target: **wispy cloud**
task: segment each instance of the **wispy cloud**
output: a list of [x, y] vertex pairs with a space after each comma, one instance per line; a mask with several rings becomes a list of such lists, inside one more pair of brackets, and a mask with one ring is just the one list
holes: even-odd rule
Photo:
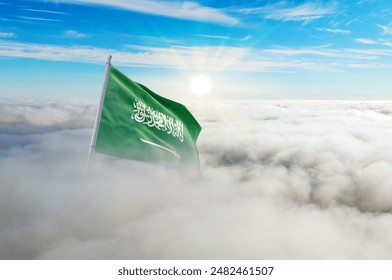
[[84, 38], [88, 35], [78, 32], [80, 31], [72, 30], [68, 30], [64, 32], [64, 34], [66, 37], [75, 38]]
[[44, 22], [59, 22], [62, 20], [49, 18], [38, 17], [22, 16], [16, 16], [19, 18], [25, 20], [33, 21]]
[[[50, 45], [18, 43], [5, 41], [0, 42], [0, 56], [7, 57], [32, 58], [46, 60], [97, 63], [101, 63], [106, 60], [107, 55], [111, 53], [114, 58], [119, 58], [118, 65], [128, 65], [144, 67], [157, 67], [211, 71], [217, 72], [226, 70], [239, 71], [287, 71], [287, 69], [299, 69], [304, 68], [308, 69], [317, 66], [310, 62], [288, 61], [271, 57], [271, 53], [263, 53], [247, 48], [217, 46], [185, 47], [155, 48], [136, 45], [129, 46], [129, 51], [118, 51], [114, 50], [90, 47], [70, 47]], [[325, 69], [325, 64], [321, 66]]]
[[324, 28], [316, 28], [316, 30], [318, 30], [322, 32], [332, 33], [337, 34], [349, 34], [352, 32], [349, 30], [338, 29]]
[[377, 41], [371, 39], [363, 38], [358, 38], [354, 40], [358, 41], [357, 42], [368, 45], [373, 45], [377, 44]]
[[371, 4], [377, 1], [378, 0], [361, 0], [357, 2], [358, 5], [367, 4], [371, 3], [369, 4]]
[[335, 49], [328, 47], [282, 48], [260, 49], [220, 46], [175, 46], [167, 48], [159, 47], [149, 47], [137, 45], [128, 46], [128, 50], [124, 51], [83, 46], [72, 46], [72, 47], [38, 44], [31, 44], [6, 41], [0, 41], [0, 56], [7, 57], [30, 58], [46, 60], [94, 63], [104, 63], [108, 54], [112, 54], [117, 65], [148, 67], [154, 67], [197, 70], [217, 72], [224, 71], [269, 72], [314, 71], [335, 71], [349, 68], [349, 65], [354, 65], [358, 68], [361, 64], [365, 66], [374, 65], [378, 67], [385, 64], [387, 59], [392, 59], [392, 50], [384, 48], [364, 49]]
[[239, 20], [227, 14], [223, 10], [200, 5], [201, 4], [191, 1], [168, 1], [146, 0], [131, 1], [117, 0], [108, 1], [104, 0], [44, 0], [46, 1], [88, 5], [98, 5], [107, 6], [143, 13], [188, 20], [229, 25], [234, 25], [239, 24]]
[[253, 38], [251, 35], [247, 35], [240, 40], [242, 41], [247, 41]]
[[195, 36], [207, 38], [217, 39], [224, 40], [228, 40], [233, 39], [233, 38], [229, 36], [219, 35], [214, 35], [202, 34], [198, 34]]
[[56, 11], [49, 10], [35, 9], [27, 8], [23, 8], [19, 10], [25, 11], [39, 13], [53, 14], [64, 15], [69, 15], [68, 13]]
[[230, 40], [245, 41], [249, 40], [253, 37], [249, 35], [241, 38], [231, 37], [232, 36], [217, 35], [199, 34], [194, 35], [196, 36], [208, 38], [223, 40]]
[[365, 23], [364, 21], [357, 18], [355, 18], [353, 19], [348, 21], [346, 24], [348, 26], [352, 24], [357, 23], [361, 24]]
[[291, 5], [287, 2], [282, 1], [275, 4], [270, 5], [261, 7], [242, 9], [241, 12], [248, 14], [258, 14], [267, 19], [279, 20], [286, 21], [300, 21], [307, 22], [324, 17], [331, 14], [335, 13], [336, 10], [335, 5], [331, 4], [326, 5], [321, 3], [306, 3], [299, 5], [295, 6]]
[[377, 25], [378, 27], [382, 29], [383, 33], [383, 34], [388, 35], [392, 35], [392, 24], [390, 24], [386, 26], [382, 25]]
[[0, 38], [12, 38], [16, 37], [16, 34], [12, 32], [0, 32]]
[[322, 49], [310, 47], [300, 48], [285, 48], [281, 48], [267, 49], [263, 51], [264, 53], [280, 55], [285, 56], [309, 56], [330, 57], [336, 58], [340, 57], [342, 57], [345, 55], [342, 52], [334, 50], [328, 49]]
[[30, 58], [54, 61], [78, 61], [95, 63], [103, 60], [110, 53], [114, 51], [112, 50], [95, 48], [93, 47], [68, 47], [52, 45], [37, 44], [25, 43], [21, 43], [6, 41], [0, 41], [0, 56], [7, 57]]
[[383, 39], [378, 39], [376, 40], [364, 38], [360, 38], [356, 39], [357, 42], [368, 45], [378, 45], [383, 46], [392, 47], [392, 41]]

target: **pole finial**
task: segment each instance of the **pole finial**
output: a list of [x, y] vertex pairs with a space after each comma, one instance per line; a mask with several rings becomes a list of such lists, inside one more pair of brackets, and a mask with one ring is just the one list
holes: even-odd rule
[[112, 55], [109, 55], [107, 62], [107, 64], [111, 64]]

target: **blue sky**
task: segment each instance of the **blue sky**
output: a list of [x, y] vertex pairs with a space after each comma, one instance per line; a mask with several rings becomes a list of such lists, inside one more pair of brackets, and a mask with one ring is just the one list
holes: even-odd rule
[[160, 94], [172, 98], [190, 97], [189, 80], [200, 72], [211, 78], [212, 84], [211, 97], [224, 98], [257, 98], [280, 99], [312, 98], [345, 99], [367, 98], [374, 99], [392, 98], [392, 6], [389, 0], [317, 1], [238, 1], [197, 0], [192, 1], [120, 0], [38, 0], [32, 1], [0, 0], [0, 97], [98, 98], [108, 54], [113, 54], [113, 64], [133, 79], [143, 83]]

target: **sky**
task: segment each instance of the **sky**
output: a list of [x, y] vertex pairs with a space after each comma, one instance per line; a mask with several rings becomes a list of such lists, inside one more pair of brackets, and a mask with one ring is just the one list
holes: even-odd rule
[[189, 85], [193, 77], [202, 74], [211, 81], [211, 90], [203, 98], [212, 99], [216, 98], [305, 99], [390, 99], [392, 95], [392, 10], [389, 0], [363, 0], [341, 1], [337, 0], [271, 1], [264, 0], [246, 1], [232, 0], [228, 1], [206, 0], [183, 1], [129, 0], [0, 0], [0, 97], [40, 98], [99, 98], [107, 58], [110, 53], [113, 57], [112, 63], [134, 80], [142, 83], [163, 96], [179, 99], [195, 98]]
[[0, 214], [0, 259], [267, 259], [392, 259], [392, 192], [391, 183], [392, 161], [391, 132], [392, 120], [392, 101], [260, 100], [226, 100], [209, 106], [200, 100], [187, 104], [203, 127], [198, 143], [203, 180], [196, 180], [184, 171], [170, 170], [151, 165], [94, 154], [89, 174], [84, 171], [96, 106], [94, 101], [17, 100], [0, 98]]

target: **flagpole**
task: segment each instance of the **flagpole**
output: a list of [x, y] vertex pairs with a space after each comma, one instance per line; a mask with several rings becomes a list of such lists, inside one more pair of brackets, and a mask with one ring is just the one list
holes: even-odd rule
[[90, 166], [90, 162], [92, 154], [95, 149], [96, 143], [99, 124], [101, 119], [102, 111], [103, 104], [105, 96], [108, 80], [111, 65], [111, 61], [112, 57], [110, 54], [109, 56], [106, 63], [106, 69], [103, 86], [102, 88], [101, 97], [98, 109], [96, 115], [93, 131], [89, 148], [88, 156], [87, 161], [87, 170], [88, 170]]

